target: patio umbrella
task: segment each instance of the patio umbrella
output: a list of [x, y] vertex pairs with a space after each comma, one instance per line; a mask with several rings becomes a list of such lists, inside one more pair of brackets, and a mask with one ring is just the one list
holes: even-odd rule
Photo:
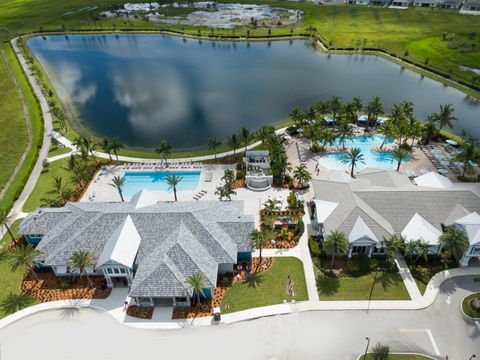
[[447, 139], [446, 142], [447, 143], [454, 146], [458, 145], [456, 141], [449, 139]]

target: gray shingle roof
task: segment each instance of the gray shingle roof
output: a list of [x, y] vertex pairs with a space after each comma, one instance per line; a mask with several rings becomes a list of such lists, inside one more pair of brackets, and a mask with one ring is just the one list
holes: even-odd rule
[[141, 239], [134, 265], [136, 272], [132, 288], [132, 296], [184, 296], [186, 289], [185, 279], [193, 273], [203, 273], [208, 286], [215, 286], [218, 266], [223, 263], [236, 263], [238, 252], [250, 249], [249, 235], [254, 226], [253, 217], [243, 215], [243, 202], [237, 201], [228, 202], [208, 201], [199, 202], [162, 202], [139, 208], [129, 203], [68, 203], [63, 209], [45, 209], [27, 217], [21, 227], [22, 234], [45, 234], [37, 248], [42, 254], [40, 259], [45, 261], [45, 265], [63, 265], [67, 264], [73, 252], [80, 250], [91, 252], [97, 261], [109, 238], [125, 220], [129, 215]]

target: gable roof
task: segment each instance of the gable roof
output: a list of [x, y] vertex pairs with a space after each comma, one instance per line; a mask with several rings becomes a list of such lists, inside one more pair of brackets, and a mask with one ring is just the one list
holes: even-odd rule
[[132, 268], [141, 240], [141, 239], [129, 214], [125, 219], [125, 220], [110, 237], [98, 259], [97, 267], [101, 266], [110, 261], [113, 261], [119, 264]]
[[156, 204], [159, 200], [157, 196], [153, 193], [147, 190], [147, 189], [143, 189], [137, 193], [131, 198], [130, 203], [137, 209], [144, 207], [145, 207]]
[[420, 239], [427, 242], [431, 245], [439, 245], [438, 237], [443, 233], [432, 225], [417, 213], [416, 213], [401, 232], [402, 236], [407, 240], [418, 240]]
[[366, 239], [366, 238], [375, 242], [378, 242], [378, 240], [374, 233], [372, 231], [368, 226], [363, 220], [361, 216], [358, 216], [358, 217], [348, 237], [350, 243], [357, 241], [357, 240]]
[[464, 229], [468, 237], [470, 245], [480, 243], [480, 216], [477, 212], [473, 212], [455, 221], [455, 223], [461, 225]]

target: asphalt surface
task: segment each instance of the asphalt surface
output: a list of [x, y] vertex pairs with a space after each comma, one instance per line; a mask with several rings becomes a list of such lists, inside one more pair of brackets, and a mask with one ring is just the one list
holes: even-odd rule
[[480, 358], [480, 324], [465, 320], [460, 311], [461, 298], [473, 291], [480, 291], [480, 282], [474, 282], [471, 276], [446, 281], [433, 305], [424, 310], [381, 311], [318, 311], [276, 316], [227, 325], [176, 330], [140, 330], [121, 324], [104, 312], [89, 309], [48, 311], [30, 316], [0, 330], [1, 359], [16, 360], [33, 358], [37, 360], [72, 359], [163, 359], [167, 358], [184, 359], [305, 359], [355, 359], [366, 347], [366, 336], [370, 337], [372, 346], [379, 342], [389, 345], [392, 351], [425, 353], [439, 359], [444, 359], [447, 354], [450, 360], [467, 359], [474, 353]]

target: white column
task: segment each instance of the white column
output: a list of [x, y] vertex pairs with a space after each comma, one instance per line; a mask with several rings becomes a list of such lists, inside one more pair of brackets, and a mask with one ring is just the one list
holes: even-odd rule
[[371, 257], [373, 250], [373, 246], [370, 246], [369, 248], [368, 257]]
[[107, 282], [107, 286], [111, 288], [113, 288], [113, 283], [111, 277], [105, 277], [105, 278]]
[[351, 258], [352, 256], [352, 252], [353, 248], [351, 245], [348, 253], [348, 258]]

